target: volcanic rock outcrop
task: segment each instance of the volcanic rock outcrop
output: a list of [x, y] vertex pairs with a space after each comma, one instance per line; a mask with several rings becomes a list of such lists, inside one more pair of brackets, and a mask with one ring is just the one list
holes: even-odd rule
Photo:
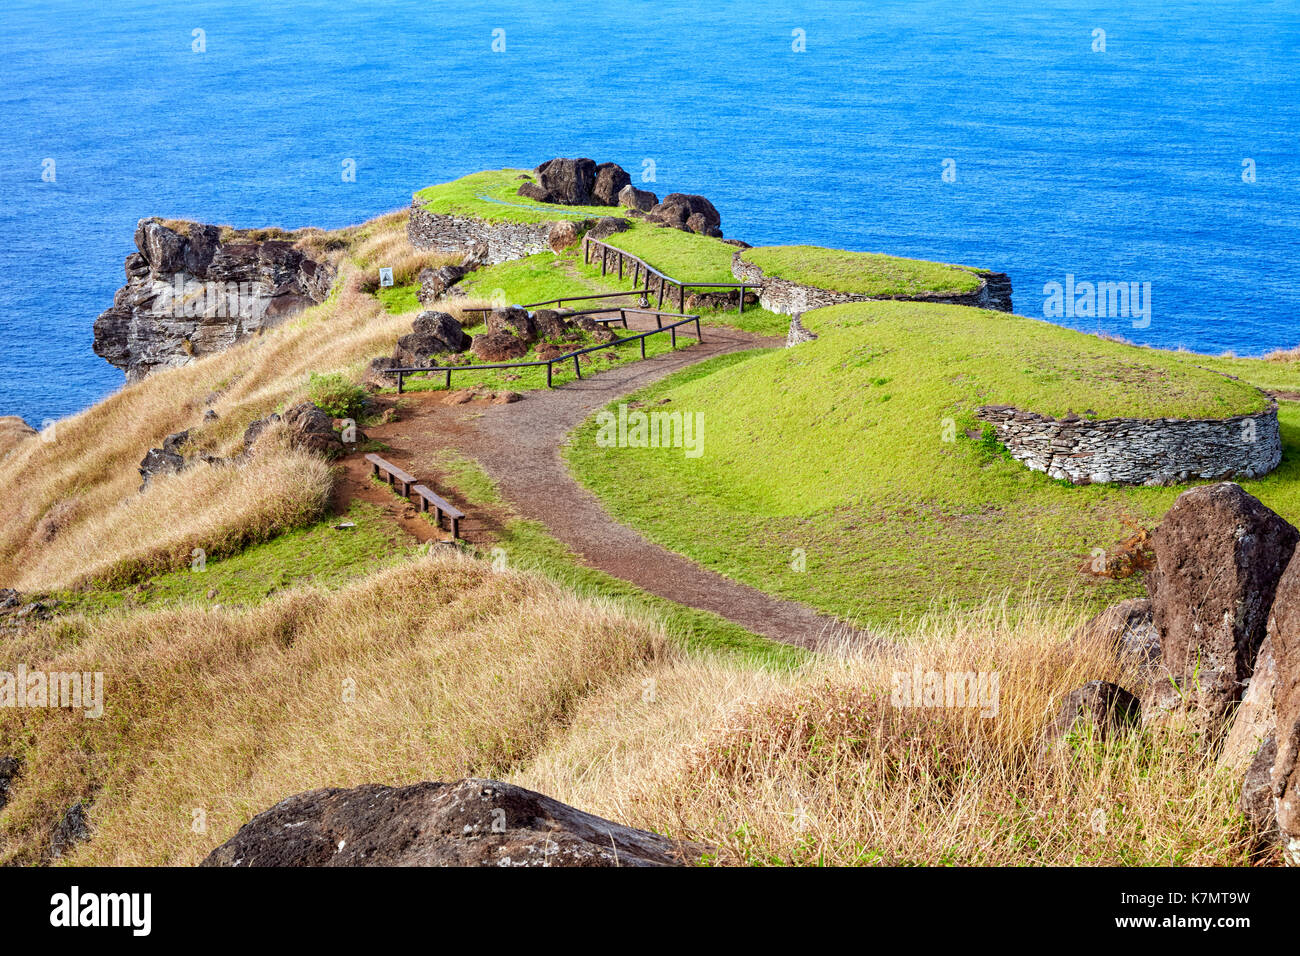
[[716, 237], [722, 237], [719, 213], [710, 201], [702, 195], [676, 193], [668, 194], [661, 203], [654, 193], [633, 187], [629, 173], [614, 163], [597, 164], [589, 158], [556, 158], [540, 164], [533, 172], [537, 180], [524, 182], [518, 189], [518, 195], [552, 204], [588, 206], [621, 206], [650, 223]]
[[128, 382], [138, 381], [156, 369], [181, 366], [200, 356], [225, 349], [307, 307], [324, 300], [336, 275], [333, 266], [309, 257], [288, 238], [255, 240], [245, 233], [197, 223], [169, 223], [157, 218], [140, 219], [134, 238], [137, 251], [125, 259], [127, 282], [115, 295], [113, 306], [98, 317], [94, 326], [94, 352], [126, 372]]
[[1300, 538], [1300, 532], [1235, 483], [1225, 482], [1191, 489], [1178, 497], [1152, 538], [1157, 567], [1147, 577], [1155, 627], [1160, 635], [1162, 653], [1161, 678], [1154, 681], [1144, 706], [1144, 720], [1149, 721], [1168, 711], [1186, 712], [1194, 726], [1215, 733], [1241, 699], [1265, 635], [1275, 591]]
[[451, 783], [427, 782], [397, 788], [375, 784], [348, 789], [325, 789], [296, 794], [258, 815], [203, 860], [204, 867], [476, 866], [553, 867], [681, 866], [698, 862], [707, 848], [617, 824], [517, 786], [497, 781], [471, 778]]
[[412, 332], [398, 338], [392, 358], [395, 367], [422, 367], [429, 364], [432, 356], [438, 354], [451, 354], [463, 352], [470, 347], [473, 337], [464, 332], [460, 322], [446, 312], [427, 311], [419, 313], [413, 322]]

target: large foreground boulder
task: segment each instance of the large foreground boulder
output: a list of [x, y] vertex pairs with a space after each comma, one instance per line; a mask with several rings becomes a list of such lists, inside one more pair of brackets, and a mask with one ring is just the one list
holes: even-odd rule
[[333, 866], [672, 866], [696, 863], [707, 848], [678, 842], [656, 834], [626, 827], [581, 811], [533, 791], [497, 781], [471, 778], [452, 783], [427, 782], [398, 788], [374, 784], [348, 789], [325, 789], [296, 794], [257, 816], [205, 859], [202, 866]]
[[392, 357], [399, 367], [422, 367], [428, 365], [431, 356], [438, 354], [453, 354], [463, 352], [470, 346], [472, 339], [463, 329], [459, 321], [446, 312], [425, 311], [418, 314], [412, 325], [412, 332], [402, 336], [398, 340]]
[[1268, 637], [1261, 646], [1255, 660], [1253, 673], [1241, 702], [1234, 716], [1219, 759], [1220, 764], [1231, 768], [1237, 773], [1243, 773], [1250, 765], [1263, 742], [1275, 732], [1276, 724], [1275, 696], [1277, 687], [1277, 669], [1272, 637]]
[[597, 164], [589, 158], [556, 158], [543, 163], [534, 170], [537, 182], [524, 182], [517, 191], [519, 195], [541, 202], [566, 205], [591, 205], [593, 198], [592, 193], [596, 184]]
[[1214, 744], [1226, 718], [1241, 698], [1263, 640], [1278, 583], [1294, 552], [1300, 532], [1233, 482], [1225, 482], [1191, 489], [1178, 498], [1151, 539], [1157, 564], [1146, 580], [1152, 599], [1154, 625], [1160, 636], [1163, 662], [1144, 710], [1144, 720], [1156, 720], [1173, 710], [1184, 711], [1191, 725], [1207, 733], [1206, 742]]
[[631, 225], [629, 220], [619, 217], [600, 217], [586, 235], [593, 239], [600, 240], [616, 233], [626, 231]]
[[1270, 619], [1270, 644], [1275, 663], [1273, 690], [1276, 733], [1276, 759], [1273, 765], [1271, 782], [1278, 827], [1282, 833], [1284, 856], [1291, 865], [1300, 865], [1300, 770], [1297, 766], [1297, 757], [1300, 752], [1300, 561], [1292, 560], [1278, 585]]

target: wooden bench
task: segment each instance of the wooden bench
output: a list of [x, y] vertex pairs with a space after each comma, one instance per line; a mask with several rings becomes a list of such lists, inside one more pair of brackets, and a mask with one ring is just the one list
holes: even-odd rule
[[449, 520], [453, 539], [459, 539], [459, 523], [465, 514], [423, 484], [417, 484], [411, 489], [420, 501], [420, 508], [421, 512], [428, 512], [431, 506], [435, 514], [435, 524], [440, 528], [442, 515], [446, 514]]
[[405, 497], [409, 497], [410, 491], [417, 479], [413, 476], [377, 455], [372, 453], [366, 453], [365, 458], [372, 466], [372, 476], [381, 477], [391, 486], [401, 485], [401, 494]]

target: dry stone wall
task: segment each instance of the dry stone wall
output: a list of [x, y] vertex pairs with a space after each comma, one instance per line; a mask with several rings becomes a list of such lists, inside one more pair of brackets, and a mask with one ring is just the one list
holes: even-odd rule
[[412, 205], [408, 228], [408, 239], [415, 248], [456, 252], [482, 244], [488, 250], [483, 264], [492, 265], [538, 253], [549, 251], [548, 236], [554, 223], [537, 223], [491, 222], [471, 216], [429, 213], [417, 199]]
[[976, 416], [994, 426], [997, 437], [1014, 458], [1033, 470], [1077, 484], [1106, 483], [1162, 485], [1198, 479], [1254, 478], [1270, 472], [1281, 462], [1281, 446], [1276, 403], [1271, 401], [1266, 411], [1222, 419], [1088, 419], [1071, 414], [1059, 419], [1003, 405], [983, 406]]
[[1012, 311], [1010, 278], [1005, 274], [974, 270], [981, 279], [981, 286], [972, 293], [946, 295], [932, 294], [913, 296], [871, 296], [823, 289], [765, 275], [759, 266], [744, 259], [744, 249], [733, 254], [732, 271], [734, 278], [760, 289], [759, 300], [762, 306], [772, 312], [791, 315], [833, 305], [887, 299], [961, 305], [1007, 312]]

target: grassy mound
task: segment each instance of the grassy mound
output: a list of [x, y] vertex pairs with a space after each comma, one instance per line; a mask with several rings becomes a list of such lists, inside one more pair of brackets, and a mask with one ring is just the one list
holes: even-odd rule
[[928, 294], [957, 294], [975, 292], [982, 282], [976, 271], [965, 267], [872, 253], [855, 252], [801, 245], [754, 247], [743, 252], [744, 259], [761, 269], [765, 276], [782, 279], [815, 288], [874, 297], [911, 297]]
[[[1267, 400], [1253, 387], [1193, 364], [1193, 357], [1122, 345], [1023, 317], [952, 306], [879, 301], [820, 310], [807, 317], [820, 340], [794, 349], [723, 357], [667, 379], [632, 398], [702, 417], [703, 455], [689, 459], [678, 449], [600, 447], [594, 419], [578, 430], [566, 454], [576, 473], [618, 517], [662, 544], [733, 578], [842, 616], [874, 623], [919, 613], [940, 595], [971, 605], [1003, 591], [1033, 585], [1056, 597], [1087, 586], [1086, 601], [1098, 602], [1133, 592], [1137, 584], [1081, 576], [1078, 565], [1123, 539], [1129, 522], [1151, 523], [1168, 507], [1180, 488], [1073, 487], [1032, 472], [1010, 459], [973, 414], [982, 404], [1007, 403], [1048, 414], [1095, 413], [1098, 417], [1225, 416], [1261, 409]], [[1288, 456], [1279, 471], [1247, 487], [1281, 512], [1300, 518], [1296, 459]], [[1284, 441], [1295, 443], [1290, 413], [1284, 419]]]
[[671, 228], [654, 226], [634, 220], [629, 230], [608, 236], [602, 241], [636, 256], [667, 275], [682, 282], [729, 283], [737, 282], [731, 271], [731, 259], [738, 248], [719, 239]]
[[531, 175], [528, 170], [507, 169], [476, 172], [450, 182], [427, 187], [415, 193], [415, 197], [426, 211], [437, 214], [471, 216], [490, 222], [504, 222], [534, 224], [566, 220], [579, 220], [619, 214], [615, 207], [601, 206], [569, 206], [543, 203], [518, 195], [517, 190], [523, 181], [520, 176]]

